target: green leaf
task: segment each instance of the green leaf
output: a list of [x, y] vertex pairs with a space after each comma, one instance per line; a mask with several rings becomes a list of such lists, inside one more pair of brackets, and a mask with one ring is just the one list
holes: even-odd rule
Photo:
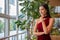
[[25, 24], [27, 20], [24, 20], [22, 24], [23, 26]]

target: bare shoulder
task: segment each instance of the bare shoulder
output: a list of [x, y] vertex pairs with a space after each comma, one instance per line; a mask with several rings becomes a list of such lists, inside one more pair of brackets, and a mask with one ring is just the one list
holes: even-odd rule
[[36, 19], [35, 22], [37, 23], [39, 19]]
[[50, 18], [50, 21], [55, 21], [55, 18]]
[[55, 20], [55, 18], [50, 18], [50, 20]]

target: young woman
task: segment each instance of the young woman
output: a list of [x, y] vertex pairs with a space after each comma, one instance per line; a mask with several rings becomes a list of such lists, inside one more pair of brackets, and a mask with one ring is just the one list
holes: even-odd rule
[[41, 16], [40, 18], [36, 20], [36, 23], [34, 27], [33, 34], [37, 36], [37, 40], [51, 40], [50, 36], [50, 32], [52, 28], [54, 22], [54, 18], [51, 17], [49, 13], [49, 8], [47, 4], [43, 4], [39, 6], [39, 12]]

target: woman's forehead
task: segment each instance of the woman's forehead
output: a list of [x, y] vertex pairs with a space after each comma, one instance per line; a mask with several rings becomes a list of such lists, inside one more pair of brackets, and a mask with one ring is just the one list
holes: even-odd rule
[[46, 9], [42, 6], [40, 6], [39, 9]]

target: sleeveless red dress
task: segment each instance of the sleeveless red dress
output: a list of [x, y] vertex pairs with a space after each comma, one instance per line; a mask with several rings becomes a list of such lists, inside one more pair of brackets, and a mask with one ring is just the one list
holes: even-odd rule
[[[51, 34], [42, 34], [44, 35], [37, 36], [37, 40], [51, 40], [50, 35]], [[37, 24], [37, 28], [38, 32], [43, 32], [42, 23], [43, 22], [41, 22]], [[49, 23], [49, 17], [47, 17], [44, 21], [46, 25], [47, 27]]]

